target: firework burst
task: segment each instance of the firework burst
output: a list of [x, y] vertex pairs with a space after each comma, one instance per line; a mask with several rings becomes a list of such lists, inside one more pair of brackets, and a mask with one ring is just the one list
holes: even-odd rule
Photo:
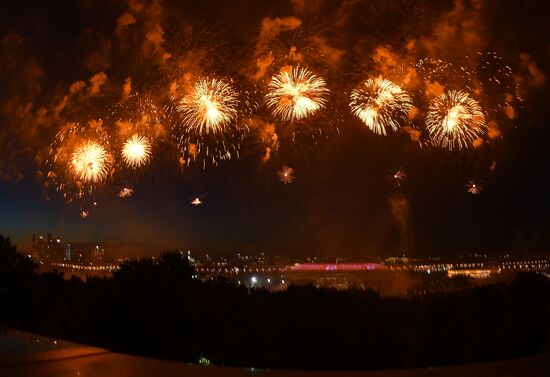
[[127, 166], [133, 168], [137, 168], [143, 166], [148, 163], [151, 157], [151, 144], [148, 138], [137, 134], [135, 134], [127, 139], [123, 146], [122, 151], [122, 157]]
[[75, 150], [72, 154], [70, 164], [71, 164], [71, 168], [76, 180], [82, 181], [86, 183], [98, 183], [104, 180], [107, 176], [111, 167], [109, 154], [102, 145], [95, 141], [89, 140], [84, 140]]
[[473, 141], [481, 137], [484, 133], [486, 127], [485, 122], [485, 117], [479, 104], [465, 92], [451, 90], [436, 98], [431, 102], [426, 118], [426, 125], [429, 132], [432, 143], [450, 150], [467, 148], [471, 145]]
[[125, 187], [119, 191], [118, 196], [120, 198], [127, 198], [132, 196], [134, 192], [135, 191], [131, 188]]
[[295, 179], [295, 170], [291, 167], [287, 166], [283, 166], [278, 172], [278, 176], [280, 181], [284, 184], [288, 184], [292, 183]]
[[[223, 79], [214, 79], [207, 77], [197, 79], [190, 93], [180, 98], [171, 98], [175, 102], [176, 118], [174, 130], [178, 145], [181, 151], [183, 164], [189, 165], [191, 161], [202, 159], [204, 170], [207, 164], [217, 165], [221, 161], [230, 159], [239, 156], [240, 142], [248, 130], [248, 126], [239, 120], [242, 110], [238, 108], [240, 103], [239, 94], [233, 87], [230, 82]], [[249, 103], [246, 99], [242, 104], [246, 109]]]
[[299, 67], [293, 67], [288, 70], [283, 70], [278, 74], [272, 77], [265, 99], [267, 105], [272, 111], [273, 115], [280, 118], [284, 121], [290, 121], [303, 119], [313, 114], [319, 110], [325, 107], [329, 91], [326, 87], [325, 80], [311, 73], [307, 68]]
[[407, 176], [406, 172], [401, 168], [399, 168], [391, 173], [391, 179], [394, 183], [396, 187], [400, 187], [402, 183], [406, 180]]
[[386, 79], [378, 78], [376, 79], [369, 79], [363, 83], [361, 87], [352, 91], [350, 98], [350, 106], [353, 114], [363, 121], [367, 127], [375, 133], [381, 135], [386, 135], [387, 129], [398, 130], [402, 121], [406, 120], [409, 113], [412, 110], [413, 106], [411, 97], [397, 85]]
[[113, 139], [113, 148], [118, 150], [117, 166], [129, 168], [132, 172], [129, 172], [125, 169], [120, 169], [124, 177], [130, 174], [130, 176], [136, 177], [135, 170], [144, 167], [149, 164], [154, 154], [154, 151], [160, 140], [165, 136], [166, 131], [162, 121], [163, 112], [159, 110], [153, 101], [147, 95], [140, 95], [136, 93], [130, 96], [114, 106], [107, 118], [106, 122], [106, 126], [109, 133], [116, 136]]
[[479, 195], [483, 189], [484, 185], [483, 186], [483, 182], [470, 179], [465, 186], [467, 190], [467, 192], [473, 195]]
[[182, 117], [182, 126], [197, 135], [224, 132], [227, 126], [233, 122], [237, 117], [238, 95], [232, 86], [226, 81], [206, 77], [198, 79], [193, 88], [192, 92], [182, 98], [178, 104], [177, 109]]
[[191, 200], [190, 204], [194, 206], [199, 206], [203, 204], [204, 202], [198, 197], [196, 197], [192, 200]]
[[55, 187], [60, 192], [69, 203], [76, 199], [81, 199], [90, 194], [98, 187], [103, 185], [113, 171], [113, 159], [110, 150], [109, 136], [103, 129], [103, 122], [99, 120], [91, 120], [86, 124], [67, 124], [56, 136], [50, 147], [49, 155], [44, 167], [48, 169], [46, 187]]

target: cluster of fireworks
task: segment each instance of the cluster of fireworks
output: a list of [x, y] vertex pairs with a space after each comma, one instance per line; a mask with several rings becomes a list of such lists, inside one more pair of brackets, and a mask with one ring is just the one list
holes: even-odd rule
[[[69, 201], [84, 198], [121, 174], [125, 177], [115, 184], [120, 198], [130, 198], [135, 192], [126, 176], [133, 176], [149, 166], [155, 157], [159, 139], [176, 141], [181, 167], [198, 160], [202, 162], [203, 168], [239, 156], [240, 147], [252, 125], [251, 118], [259, 116], [249, 109], [265, 109], [271, 122], [275, 124], [271, 139], [280, 142], [279, 128], [304, 129], [307, 122], [326, 109], [331, 94], [326, 80], [304, 65], [284, 66], [265, 82], [258, 100], [251, 99], [248, 91], [239, 91], [239, 86], [229, 79], [210, 76], [198, 76], [189, 84], [176, 88], [167, 103], [157, 104], [147, 97], [135, 94], [118, 103], [104, 119], [69, 125], [59, 132], [51, 146], [48, 161], [48, 179]], [[511, 74], [509, 67], [498, 68], [497, 75], [485, 79], [486, 85], [476, 82], [475, 75], [487, 74], [489, 64], [502, 63], [495, 54], [483, 55], [490, 63], [480, 65], [479, 72], [471, 71], [440, 60], [422, 59], [413, 66], [427, 82], [446, 82], [439, 93], [428, 96], [416, 106], [417, 99], [415, 92], [409, 92], [397, 83], [381, 76], [364, 79], [350, 94], [348, 99], [351, 112], [374, 134], [383, 135], [398, 131], [406, 126], [414, 128], [424, 139], [421, 145], [431, 145], [453, 151], [480, 145], [488, 131], [488, 119], [494, 109], [487, 109], [483, 106], [493, 106], [505, 112], [511, 105], [510, 95], [506, 94], [498, 104], [483, 102], [483, 95], [509, 78]], [[276, 174], [283, 184], [291, 184], [295, 178], [295, 169], [284, 165]], [[405, 170], [399, 169], [392, 173], [392, 180], [398, 188], [406, 178]], [[476, 195], [482, 191], [482, 184], [471, 181], [466, 186], [469, 193]], [[201, 198], [194, 198], [190, 204], [197, 206], [202, 204]], [[418, 119], [423, 119], [423, 125], [418, 125]], [[269, 147], [269, 154], [277, 149]]]

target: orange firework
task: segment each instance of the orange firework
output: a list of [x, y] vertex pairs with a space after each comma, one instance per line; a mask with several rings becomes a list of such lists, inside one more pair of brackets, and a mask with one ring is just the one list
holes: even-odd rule
[[412, 110], [413, 106], [411, 97], [397, 85], [386, 79], [378, 78], [373, 80], [369, 79], [362, 84], [361, 87], [352, 91], [350, 106], [353, 113], [364, 122], [367, 127], [375, 133], [381, 135], [386, 135], [388, 127], [396, 132], [400, 126], [400, 122], [406, 120], [409, 113]]
[[47, 185], [62, 193], [65, 199], [70, 203], [76, 200], [80, 202], [95, 192], [97, 188], [104, 185], [105, 181], [109, 178], [114, 171], [113, 158], [110, 150], [109, 135], [103, 130], [103, 123], [101, 119], [97, 120], [92, 119], [84, 124], [69, 123], [59, 131], [50, 146], [49, 154], [44, 166], [48, 169], [47, 180]]
[[124, 187], [119, 191], [118, 196], [121, 198], [127, 198], [132, 196], [134, 191], [132, 188]]
[[177, 109], [182, 116], [182, 126], [188, 130], [198, 134], [205, 134], [223, 132], [228, 125], [237, 118], [238, 94], [229, 83], [223, 80], [215, 79], [205, 77], [199, 79], [195, 84], [191, 93], [183, 97], [179, 102]]
[[483, 186], [483, 182], [472, 179], [468, 181], [468, 182], [465, 186], [467, 190], [467, 192], [473, 195], [479, 195], [483, 189], [484, 185]]
[[451, 90], [434, 99], [430, 105], [426, 118], [426, 124], [432, 143], [437, 146], [448, 148], [449, 150], [467, 148], [477, 139], [481, 137], [484, 133], [486, 128], [485, 117], [479, 104], [465, 92]]
[[289, 184], [293, 182], [295, 178], [295, 172], [293, 168], [288, 166], [283, 166], [279, 172], [278, 171], [278, 176], [280, 181], [285, 184]]
[[151, 157], [151, 145], [149, 139], [134, 133], [124, 144], [122, 150], [122, 155], [123, 159], [127, 166], [133, 168], [137, 168], [142, 166], [148, 163]]
[[76, 179], [88, 183], [97, 183], [103, 181], [107, 176], [111, 167], [110, 160], [110, 156], [104, 147], [95, 141], [87, 140], [76, 148], [72, 155], [70, 162], [72, 170]]
[[285, 121], [299, 120], [307, 117], [321, 109], [325, 106], [329, 92], [327, 88], [324, 79], [313, 74], [306, 68], [298, 67], [294, 67], [290, 70], [285, 70], [274, 76], [272, 78], [268, 88], [268, 93], [265, 98], [268, 107], [272, 109], [273, 114]]

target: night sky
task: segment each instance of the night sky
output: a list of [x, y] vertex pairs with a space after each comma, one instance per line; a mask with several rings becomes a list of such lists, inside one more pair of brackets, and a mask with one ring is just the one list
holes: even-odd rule
[[[32, 234], [50, 232], [69, 242], [101, 242], [115, 255], [145, 255], [176, 247], [214, 254], [243, 253], [289, 255], [339, 255], [362, 259], [406, 253], [420, 256], [483, 253], [548, 254], [550, 231], [548, 185], [550, 95], [548, 88], [550, 41], [545, 1], [364, 1], [357, 0], [235, 1], [80, 1], [15, 1], [5, 5], [0, 18], [0, 233], [11, 237], [19, 246], [28, 247]], [[251, 98], [250, 131], [240, 142], [240, 157], [222, 162], [217, 167], [195, 162], [181, 169], [178, 151], [171, 139], [169, 120], [164, 125], [168, 133], [146, 171], [131, 176], [134, 196], [122, 200], [116, 196], [122, 182], [112, 177], [93, 195], [98, 205], [90, 209], [88, 218], [81, 218], [82, 203], [69, 203], [47, 182], [49, 146], [65, 123], [104, 118], [120, 103], [126, 79], [131, 79], [131, 93], [151, 97], [160, 109], [167, 103], [170, 83], [202, 75], [219, 75], [232, 78], [240, 90]], [[382, 75], [397, 81], [411, 64], [423, 58], [440, 59], [458, 66], [475, 67], [477, 52], [496, 52], [513, 71], [501, 93], [479, 96], [494, 133], [485, 135], [481, 145], [455, 152], [429, 145], [423, 121], [431, 86], [420, 80], [402, 84], [411, 93], [420, 113], [408, 125], [422, 132], [420, 138], [404, 129], [385, 136], [376, 135], [349, 112], [349, 92], [366, 78]], [[266, 110], [262, 100], [270, 77], [282, 67], [293, 45], [301, 63], [326, 79], [331, 96], [326, 109], [300, 125], [303, 131], [294, 140], [286, 127]], [[276, 125], [280, 146], [266, 158], [267, 141], [261, 137], [268, 123]], [[513, 117], [494, 110], [494, 103], [513, 87]], [[281, 184], [276, 173], [285, 164], [296, 170], [292, 184]], [[465, 186], [469, 179], [482, 180], [484, 188], [478, 196], [468, 193]], [[402, 167], [407, 177], [397, 188], [391, 173]], [[437, 81], [446, 89], [455, 88], [459, 79], [451, 76], [453, 82]], [[103, 72], [106, 77], [94, 92], [94, 77]], [[71, 88], [80, 80], [86, 84], [76, 95]], [[198, 196], [205, 204], [193, 207], [189, 201]], [[269, 52], [274, 59], [266, 65], [259, 64]]]

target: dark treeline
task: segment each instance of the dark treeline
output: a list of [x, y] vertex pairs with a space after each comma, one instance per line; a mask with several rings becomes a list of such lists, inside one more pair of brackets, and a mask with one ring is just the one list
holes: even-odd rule
[[281, 368], [340, 369], [395, 368], [465, 363], [523, 356], [548, 351], [550, 334], [550, 279], [537, 274], [518, 274], [511, 284], [502, 283], [419, 297], [380, 297], [375, 291], [319, 289], [307, 286], [292, 286], [281, 292], [245, 288], [223, 280], [205, 281], [192, 279], [193, 271], [185, 256], [178, 253], [165, 253], [160, 258], [136, 260], [124, 263], [112, 278], [66, 279], [59, 273], [38, 273], [34, 263], [18, 253], [7, 238], [0, 237], [0, 321], [6, 325], [50, 336], [108, 348], [117, 351], [194, 362], [203, 356], [218, 365]]

